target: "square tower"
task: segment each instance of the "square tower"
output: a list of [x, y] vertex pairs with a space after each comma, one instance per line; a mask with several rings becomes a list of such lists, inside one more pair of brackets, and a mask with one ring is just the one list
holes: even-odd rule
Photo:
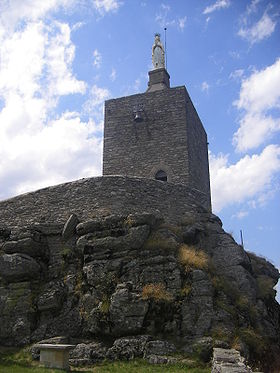
[[186, 89], [184, 86], [170, 88], [169, 75], [164, 67], [159, 67], [149, 72], [148, 92], [105, 101], [104, 145], [103, 160], [103, 175], [116, 175], [135, 176], [154, 179], [167, 182], [184, 184], [203, 193], [208, 201], [209, 210], [211, 208], [207, 137], [206, 133]]

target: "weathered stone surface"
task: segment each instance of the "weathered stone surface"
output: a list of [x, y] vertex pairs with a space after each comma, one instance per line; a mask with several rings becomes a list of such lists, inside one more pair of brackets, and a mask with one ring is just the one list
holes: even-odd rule
[[137, 293], [132, 292], [126, 284], [119, 284], [115, 292], [111, 298], [111, 302], [109, 311], [110, 315], [110, 319], [112, 323], [112, 330], [113, 334], [118, 335], [123, 335], [133, 333], [139, 333], [143, 326], [143, 321], [148, 309], [148, 303], [142, 299]]
[[37, 223], [35, 220], [34, 223], [32, 227], [33, 228], [39, 232], [45, 235], [51, 236], [52, 235], [59, 235], [62, 233], [63, 225], [62, 223], [58, 223], [54, 222], [50, 223]]
[[38, 298], [37, 305], [39, 311], [44, 311], [60, 309], [64, 300], [65, 294], [65, 292], [63, 284], [59, 281], [57, 282], [52, 282], [45, 285], [43, 290], [42, 291], [42, 292]]
[[247, 253], [250, 259], [253, 269], [255, 275], [258, 276], [266, 276], [272, 279], [273, 279], [275, 284], [277, 283], [280, 277], [280, 274], [278, 269], [272, 264], [267, 260], [265, 258], [259, 257], [253, 253], [247, 252], [249, 253]]
[[98, 218], [84, 222], [79, 223], [76, 228], [76, 230], [77, 234], [81, 236], [90, 233], [101, 230], [102, 224], [102, 220]]
[[115, 340], [113, 345], [107, 352], [106, 357], [111, 360], [115, 360], [120, 359], [129, 360], [133, 359], [137, 357], [143, 357], [145, 347], [147, 343], [152, 337], [148, 335], [141, 335], [137, 336], [133, 336], [120, 338]]
[[90, 365], [101, 361], [105, 359], [107, 348], [98, 342], [92, 342], [90, 343], [81, 343], [77, 344], [75, 348], [69, 353], [69, 363], [72, 365], [77, 366]]
[[30, 282], [21, 282], [17, 283], [11, 283], [6, 286], [8, 287], [0, 287], [0, 313], [1, 317], [0, 330], [0, 335], [7, 346], [22, 345], [30, 343], [31, 330], [33, 326], [34, 311], [33, 307], [31, 285], [30, 287]]
[[182, 333], [185, 335], [201, 337], [210, 330], [211, 324], [214, 317], [213, 300], [213, 291], [211, 282], [207, 274], [200, 270], [193, 270], [192, 273], [192, 279], [193, 279], [190, 298], [185, 298], [183, 301], [181, 310], [182, 314]]
[[152, 227], [153, 227], [158, 224], [164, 220], [159, 216], [155, 216], [154, 214], [146, 213], [139, 213], [137, 214], [129, 214], [125, 222], [128, 226], [131, 226], [148, 225]]
[[228, 349], [214, 348], [213, 354], [213, 358], [212, 367], [211, 373], [252, 373], [251, 369], [245, 365], [244, 360], [240, 355], [239, 351], [232, 349]]
[[37, 242], [35, 241], [31, 238], [24, 238], [17, 241], [9, 241], [5, 242], [2, 248], [5, 253], [9, 254], [13, 254], [17, 253], [24, 254], [28, 255], [34, 258], [43, 257], [47, 257], [48, 255], [48, 250], [46, 242]]
[[[158, 170], [164, 169], [167, 174], [167, 181], [173, 183], [180, 183], [192, 186], [205, 193], [210, 210], [210, 192], [207, 147], [207, 137], [200, 120], [195, 110], [185, 87], [177, 87], [168, 89], [109, 100], [105, 104], [104, 144], [103, 165], [103, 175], [127, 175], [153, 179]], [[133, 125], [132, 110], [140, 101], [144, 107], [147, 118], [140, 126]], [[158, 71], [153, 71], [149, 74], [158, 77]], [[162, 199], [162, 203], [166, 204], [166, 200]]]
[[[269, 263], [263, 259], [246, 254], [222, 228], [217, 218], [204, 212], [196, 212], [195, 217], [190, 213], [185, 222], [179, 226], [154, 219], [148, 213], [126, 216], [116, 214], [92, 219], [99, 229], [80, 236], [78, 242], [76, 233], [72, 231], [72, 235], [66, 242], [61, 235], [63, 224], [43, 224], [13, 228], [9, 238], [1, 241], [6, 250], [17, 250], [18, 242], [41, 247], [46, 241], [49, 253], [48, 261], [42, 256], [36, 256], [36, 260], [25, 254], [8, 254], [0, 250], [0, 343], [7, 345], [23, 345], [60, 334], [75, 339], [80, 346], [73, 360], [74, 365], [88, 364], [103, 358], [118, 359], [130, 359], [136, 356], [145, 356], [152, 363], [172, 363], [174, 347], [168, 350], [164, 335], [182, 347], [184, 351], [207, 361], [213, 347], [228, 348], [238, 330], [240, 335], [239, 348], [246, 358], [264, 361], [267, 367], [272, 361], [277, 367], [279, 329], [279, 306], [274, 299], [273, 287], [279, 275], [278, 271]], [[200, 262], [184, 266], [179, 256], [179, 248], [183, 243], [183, 235], [189, 227], [199, 227], [199, 232], [190, 238], [191, 245], [207, 254], [208, 266], [200, 266]], [[251, 330], [257, 340], [263, 340], [269, 357], [260, 353], [256, 355], [247, 341], [246, 336]], [[114, 342], [111, 348], [103, 350], [104, 346], [96, 347], [102, 338], [109, 339], [128, 335]], [[139, 332], [150, 336], [138, 336]], [[93, 357], [95, 346], [97, 355]]]
[[9, 238], [11, 233], [11, 229], [10, 229], [4, 225], [3, 225], [1, 226], [0, 227], [0, 238], [5, 240]]
[[250, 268], [251, 264], [248, 255], [241, 246], [236, 244], [234, 240], [229, 234], [224, 233], [219, 236], [219, 242], [213, 254], [213, 259], [217, 268], [225, 269], [230, 266], [235, 266], [240, 265], [246, 268]]
[[144, 261], [145, 265], [143, 267], [139, 276], [139, 281], [142, 285], [153, 283], [162, 283], [166, 284], [166, 289], [173, 294], [181, 288], [182, 279], [181, 278], [181, 273], [178, 267], [178, 264], [176, 260], [173, 256], [163, 256], [159, 255], [150, 258]]
[[85, 262], [91, 261], [95, 259], [107, 259], [111, 256], [119, 256], [119, 252], [130, 249], [140, 249], [143, 245], [147, 238], [150, 232], [150, 227], [147, 225], [141, 225], [143, 226], [133, 227], [128, 230], [127, 234], [119, 237], [112, 237], [110, 236], [102, 238], [97, 239], [90, 234], [80, 237], [77, 243], [77, 245], [84, 255]]
[[213, 349], [213, 345], [214, 343], [213, 338], [209, 337], [204, 337], [200, 338], [197, 338], [193, 344], [192, 345], [192, 350], [201, 360], [205, 362], [209, 362], [211, 358]]
[[5, 254], [0, 256], [0, 274], [6, 281], [11, 282], [21, 281], [31, 279], [35, 279], [39, 277], [41, 268], [39, 264], [35, 260], [29, 256], [24, 254]]
[[159, 340], [150, 340], [152, 341], [148, 341], [145, 346], [144, 355], [146, 357], [153, 355], [160, 355], [158, 356], [171, 354], [175, 352], [176, 352], [176, 346], [173, 344], [167, 341]]
[[151, 236], [152, 242], [152, 246], [155, 248], [161, 248], [165, 249], [176, 250], [181, 242], [181, 239], [167, 226], [163, 225], [156, 229]]
[[121, 228], [123, 224], [126, 217], [121, 215], [110, 215], [103, 218], [98, 217], [94, 219], [84, 222], [81, 223], [77, 225], [76, 230], [77, 234], [81, 236], [84, 235], [98, 231], [108, 230], [116, 228]]
[[68, 239], [75, 234], [76, 230], [76, 226], [78, 225], [79, 221], [79, 220], [76, 214], [71, 214], [69, 218], [66, 222], [63, 228], [62, 233], [63, 238], [66, 240]]
[[109, 261], [102, 259], [101, 260], [97, 260], [89, 262], [88, 264], [83, 267], [83, 272], [85, 273], [88, 284], [95, 286], [101, 283], [106, 281], [106, 280], [109, 276], [109, 274], [118, 277], [121, 266], [121, 261], [117, 259], [115, 260]]
[[99, 177], [83, 179], [35, 191], [0, 202], [1, 215], [0, 220], [0, 225], [5, 225], [10, 228], [15, 226], [32, 225], [45, 234], [56, 234], [60, 224], [60, 230], [57, 234], [61, 234], [65, 222], [68, 218], [70, 211], [74, 211], [82, 223], [96, 216], [102, 216], [110, 214], [120, 214], [125, 215], [142, 212], [155, 213], [163, 217], [168, 221], [178, 222], [186, 211], [198, 211], [203, 204], [204, 195], [182, 184], [162, 183], [152, 180], [134, 177], [116, 176]]
[[197, 244], [199, 241], [199, 235], [204, 229], [203, 225], [197, 223], [197, 224], [186, 227], [183, 231], [182, 236], [184, 243], [191, 245]]

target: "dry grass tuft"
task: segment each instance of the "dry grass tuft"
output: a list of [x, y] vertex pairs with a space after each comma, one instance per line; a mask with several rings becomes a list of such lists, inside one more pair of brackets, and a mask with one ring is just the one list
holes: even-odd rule
[[151, 283], [144, 286], [142, 292], [142, 298], [145, 300], [151, 299], [157, 301], [166, 301], [168, 302], [172, 300], [172, 296], [166, 289], [163, 283], [154, 283], [156, 284]]
[[103, 314], [107, 314], [109, 313], [110, 303], [110, 298], [108, 296], [104, 295], [101, 302], [100, 303], [98, 307], [100, 312]]
[[191, 293], [192, 287], [191, 285], [187, 284], [181, 289], [181, 296], [186, 297]]
[[239, 351], [242, 349], [242, 341], [241, 341], [239, 336], [235, 336], [232, 341], [231, 346], [232, 349], [235, 349]]
[[185, 271], [188, 272], [193, 268], [202, 269], [208, 269], [208, 256], [202, 250], [198, 250], [194, 247], [192, 246], [182, 245], [179, 250], [179, 253], [178, 258], [180, 263], [185, 267]]

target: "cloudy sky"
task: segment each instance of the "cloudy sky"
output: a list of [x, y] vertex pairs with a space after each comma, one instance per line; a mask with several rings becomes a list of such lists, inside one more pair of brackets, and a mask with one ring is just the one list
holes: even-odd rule
[[240, 242], [239, 231], [243, 230], [246, 248], [268, 258], [280, 267], [279, 241], [280, 189], [280, 5], [278, 0], [152, 0], [0, 0], [0, 200], [25, 192], [67, 181], [101, 174], [103, 122], [103, 103], [105, 99], [143, 92], [147, 89], [147, 74], [151, 67], [151, 49], [155, 32], [162, 32], [167, 26], [167, 66], [172, 86], [186, 85], [208, 134], [213, 210], [222, 218], [225, 228]]

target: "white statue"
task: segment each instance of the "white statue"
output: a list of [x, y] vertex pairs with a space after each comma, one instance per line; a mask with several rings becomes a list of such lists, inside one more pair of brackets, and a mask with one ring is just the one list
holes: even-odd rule
[[160, 34], [156, 33], [155, 35], [155, 39], [154, 44], [152, 48], [152, 60], [154, 68], [155, 69], [161, 68], [165, 68], [165, 54], [163, 46], [160, 40]]

